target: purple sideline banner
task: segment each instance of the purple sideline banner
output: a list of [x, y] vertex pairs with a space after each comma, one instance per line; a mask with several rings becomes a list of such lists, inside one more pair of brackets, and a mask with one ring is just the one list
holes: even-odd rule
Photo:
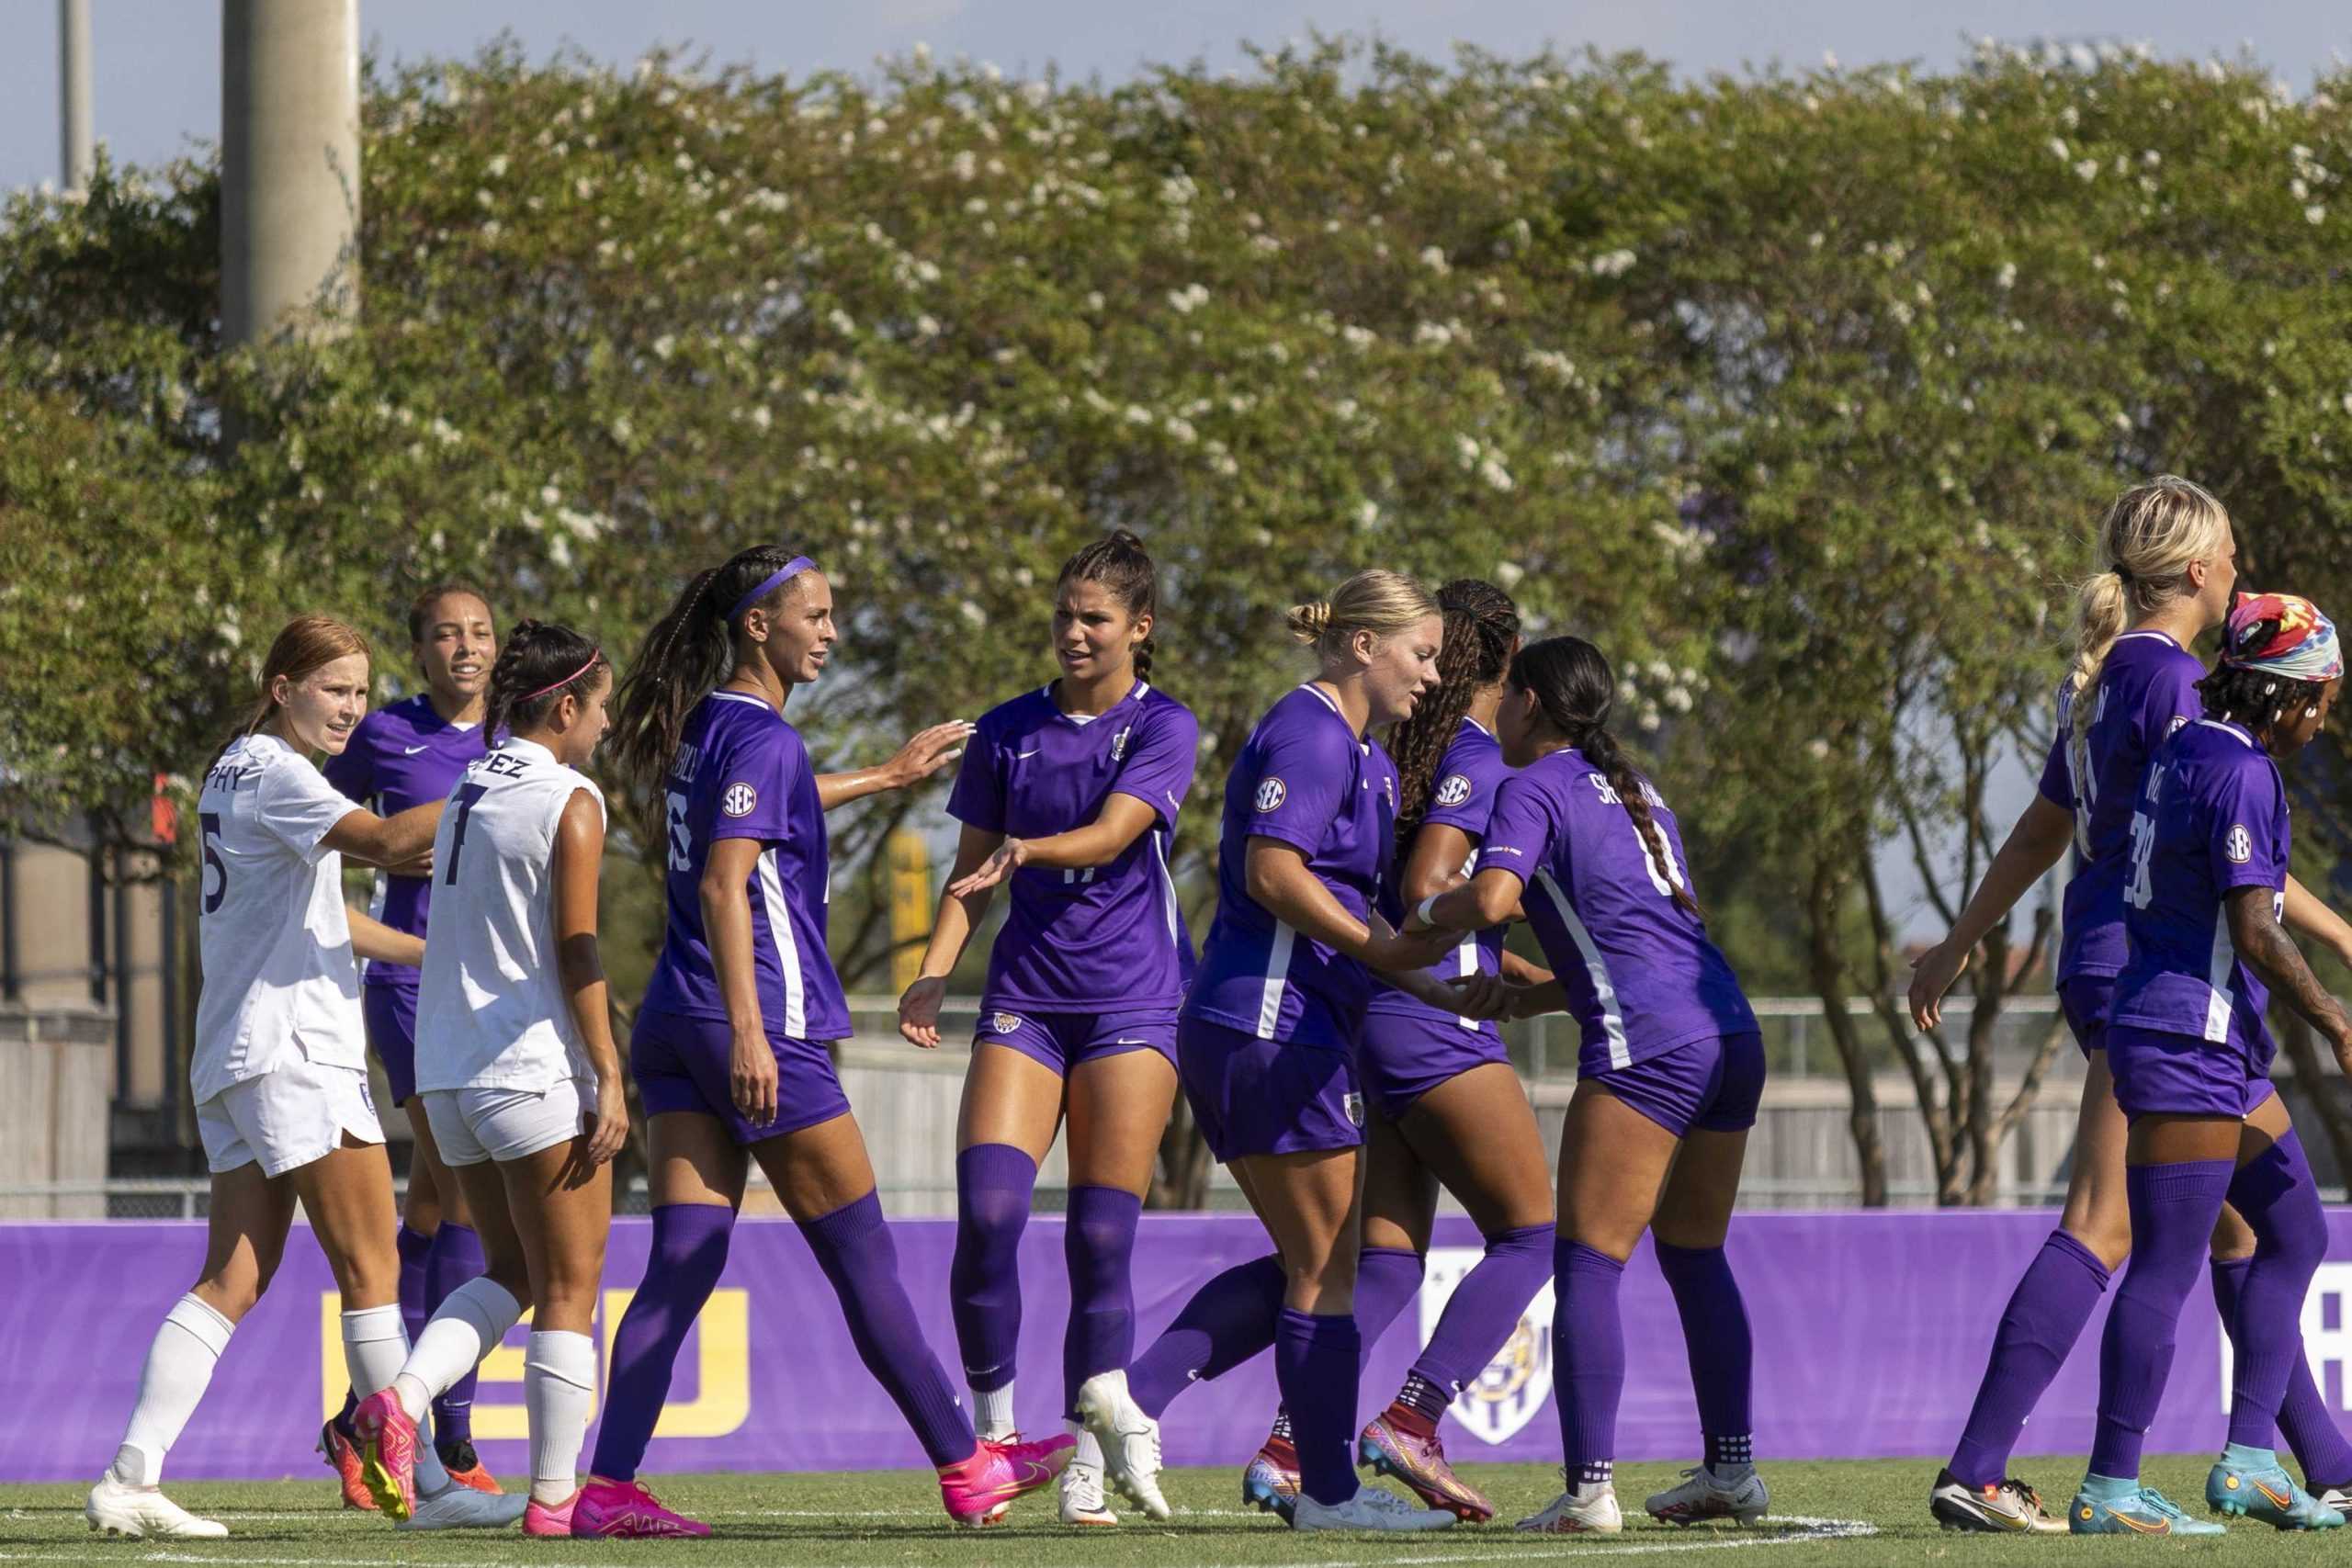
[[[1742, 1214], [1729, 1244], [1755, 1327], [1758, 1457], [1942, 1457], [1959, 1433], [2007, 1294], [2053, 1223], [2053, 1211]], [[830, 1289], [789, 1222], [754, 1219], [740, 1225], [720, 1288], [686, 1345], [648, 1472], [817, 1470], [922, 1466], [916, 1442], [856, 1359]], [[0, 1425], [0, 1482], [81, 1480], [99, 1474], [120, 1439], [151, 1333], [201, 1266], [203, 1225], [175, 1222], [0, 1224], [0, 1404], [20, 1417]], [[240, 1327], [168, 1468], [180, 1478], [326, 1477], [312, 1444], [345, 1388], [335, 1293], [322, 1257], [299, 1227], [271, 1292]], [[1623, 1280], [1629, 1375], [1619, 1427], [1622, 1459], [1695, 1461], [1699, 1433], [1678, 1317], [1646, 1245]], [[1456, 1405], [1455, 1459], [1558, 1462], [1547, 1286], [1502, 1354]], [[1140, 1346], [1208, 1274], [1266, 1251], [1263, 1231], [1247, 1215], [1147, 1215], [1136, 1257]], [[1040, 1215], [1024, 1235], [1019, 1418], [1031, 1433], [1057, 1429], [1066, 1290], [1059, 1218]], [[1269, 1357], [1180, 1397], [1164, 1424], [1170, 1462], [1242, 1465], [1261, 1439], [1276, 1402]], [[2168, 1391], [2149, 1441], [2153, 1452], [2216, 1450], [2224, 1435], [2224, 1353], [2209, 1295], [2200, 1288], [2188, 1303]], [[1363, 1388], [1364, 1419], [1394, 1392], [1454, 1283], [1478, 1255], [1476, 1231], [1455, 1218], [1441, 1222], [1421, 1299], [1376, 1346]], [[526, 1464], [520, 1329], [485, 1362], [474, 1416], [476, 1438], [492, 1469], [511, 1474]], [[2027, 1432], [2023, 1453], [2082, 1453], [2091, 1441], [2101, 1309]], [[2306, 1345], [2324, 1392], [2343, 1409], [2352, 1366], [2352, 1262], [2324, 1263], [2305, 1309]], [[895, 1222], [906, 1282], [945, 1366], [957, 1368], [946, 1293], [953, 1222]], [[650, 1226], [628, 1218], [615, 1224], [597, 1337], [604, 1351], [643, 1267]], [[2352, 1212], [2330, 1214], [2332, 1256], [2352, 1259]]]

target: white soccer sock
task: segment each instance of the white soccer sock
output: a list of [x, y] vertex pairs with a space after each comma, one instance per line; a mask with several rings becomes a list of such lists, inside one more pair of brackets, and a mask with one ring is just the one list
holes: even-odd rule
[[202, 1398], [235, 1325], [192, 1292], [179, 1298], [157, 1329], [142, 1368], [138, 1400], [110, 1471], [113, 1479], [124, 1485], [153, 1486], [159, 1483], [163, 1461]]
[[587, 1426], [595, 1411], [596, 1353], [588, 1335], [563, 1331], [532, 1332], [526, 1348], [525, 1388], [532, 1460], [532, 1497], [546, 1507], [559, 1506], [577, 1489], [577, 1462]]
[[[350, 1387], [362, 1400], [394, 1382], [408, 1359], [409, 1348], [397, 1303], [342, 1313], [340, 1321]], [[431, 1440], [429, 1416], [413, 1415], [421, 1435], [413, 1469], [419, 1495], [435, 1495], [451, 1483]]]
[[1069, 1462], [1071, 1466], [1091, 1468], [1099, 1472], [1104, 1469], [1104, 1455], [1100, 1440], [1094, 1433], [1080, 1422], [1065, 1422], [1066, 1430], [1076, 1438], [1076, 1446]]
[[1016, 1430], [1013, 1410], [1014, 1382], [1007, 1382], [1001, 1388], [988, 1392], [971, 1390], [974, 1403], [976, 1433], [979, 1437], [1001, 1441]]
[[469, 1280], [450, 1293], [425, 1325], [394, 1384], [412, 1420], [422, 1420], [430, 1409], [430, 1402], [470, 1372], [520, 1319], [522, 1306], [507, 1290], [484, 1276]]

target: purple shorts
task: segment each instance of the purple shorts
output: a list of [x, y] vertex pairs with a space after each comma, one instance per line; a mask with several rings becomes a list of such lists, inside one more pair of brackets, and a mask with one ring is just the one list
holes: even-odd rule
[[2093, 1051], [2106, 1050], [2106, 1036], [2116, 985], [2116, 976], [2106, 975], [2079, 975], [2060, 983], [2057, 995], [2064, 1016], [2086, 1057]]
[[1142, 1049], [1155, 1050], [1174, 1065], [1176, 1054], [1177, 1009], [1173, 1004], [1153, 1009], [1097, 1012], [1032, 1012], [983, 1000], [974, 1043], [994, 1043], [1012, 1049], [1062, 1076], [1085, 1062]]
[[1695, 1040], [1627, 1066], [1584, 1076], [1606, 1088], [1619, 1099], [1679, 1138], [1694, 1130], [1737, 1131], [1753, 1127], [1767, 1071], [1759, 1032]]
[[724, 1122], [737, 1145], [747, 1145], [829, 1121], [851, 1111], [824, 1043], [770, 1037], [777, 1072], [777, 1118], [765, 1127], [753, 1124], [733, 1105], [730, 1085], [731, 1028], [727, 1022], [650, 1010], [639, 1014], [630, 1040], [630, 1066], [648, 1116], [681, 1111], [712, 1115]]
[[403, 984], [368, 984], [362, 987], [362, 1014], [368, 1043], [384, 1067], [391, 1104], [403, 1106], [415, 1096], [415, 1021], [419, 995], [416, 983]]
[[2106, 1048], [2117, 1101], [2130, 1121], [2150, 1114], [2203, 1115], [2244, 1119], [2273, 1094], [2267, 1059], [2257, 1066], [2243, 1049], [2184, 1034], [2119, 1023], [2106, 1031]]
[[1179, 1022], [1177, 1061], [1185, 1095], [1213, 1155], [1221, 1164], [1250, 1156], [1350, 1148], [1362, 1145], [1363, 1098], [1358, 1092], [1351, 1053], [1344, 1049], [1269, 1041], [1207, 1021], [1187, 1017]]
[[1426, 1017], [1373, 1011], [1367, 1015], [1359, 1043], [1357, 1065], [1369, 1104], [1385, 1121], [1400, 1121], [1420, 1096], [1472, 1068], [1490, 1063], [1510, 1064], [1507, 1047], [1498, 1036]]

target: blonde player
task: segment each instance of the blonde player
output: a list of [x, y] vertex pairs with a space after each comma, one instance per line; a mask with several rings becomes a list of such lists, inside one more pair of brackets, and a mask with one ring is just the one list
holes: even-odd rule
[[368, 1487], [381, 1508], [400, 1518], [413, 1506], [419, 1427], [433, 1398], [477, 1367], [530, 1306], [535, 1315], [525, 1366], [534, 1477], [523, 1525], [528, 1535], [570, 1536], [577, 1495], [576, 1461], [595, 1406], [596, 1357], [591, 1329], [611, 1213], [610, 1161], [627, 1136], [628, 1116], [596, 940], [598, 875], [605, 829], [603, 795], [581, 771], [604, 734], [612, 670], [595, 645], [567, 627], [526, 621], [515, 628], [492, 672], [485, 726], [508, 737], [465, 770], [434, 846], [434, 931], [420, 983], [417, 1085], [438, 1144], [475, 1216], [485, 1245], [486, 1273], [458, 1287], [430, 1320], [401, 1372], [355, 1413]]
[[[277, 1269], [299, 1201], [332, 1268], [342, 1299], [341, 1331], [352, 1387], [370, 1393], [388, 1382], [407, 1354], [399, 1311], [391, 1177], [367, 1082], [356, 956], [417, 963], [422, 943], [345, 909], [341, 884], [343, 856], [382, 866], [409, 862], [427, 849], [442, 807], [434, 802], [385, 819], [355, 805], [324, 779], [311, 758], [341, 751], [367, 707], [370, 650], [356, 630], [322, 615], [301, 615], [285, 626], [266, 652], [255, 710], [209, 769], [198, 803], [203, 867], [199, 932], [203, 974], [192, 1069], [197, 1117], [211, 1172], [209, 1245], [200, 1280], [166, 1314], [142, 1366], [139, 1398], [112, 1465], [89, 1494], [85, 1512], [92, 1529], [134, 1537], [221, 1537], [226, 1527], [186, 1513], [157, 1490], [164, 1457], [201, 1399], [235, 1325], [258, 1300]], [[428, 1466], [413, 1529], [509, 1522], [519, 1510], [509, 1501], [452, 1485], [435, 1458]]]

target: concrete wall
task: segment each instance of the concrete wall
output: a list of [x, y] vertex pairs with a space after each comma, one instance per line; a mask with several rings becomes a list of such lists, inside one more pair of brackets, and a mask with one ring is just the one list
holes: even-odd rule
[[[113, 1068], [114, 1028], [110, 1011], [85, 1007], [28, 1010], [0, 1007], [0, 1188], [40, 1183], [94, 1183], [108, 1174], [109, 1103]], [[101, 1196], [13, 1198], [0, 1194], [0, 1219], [104, 1218], [105, 1209]]]

